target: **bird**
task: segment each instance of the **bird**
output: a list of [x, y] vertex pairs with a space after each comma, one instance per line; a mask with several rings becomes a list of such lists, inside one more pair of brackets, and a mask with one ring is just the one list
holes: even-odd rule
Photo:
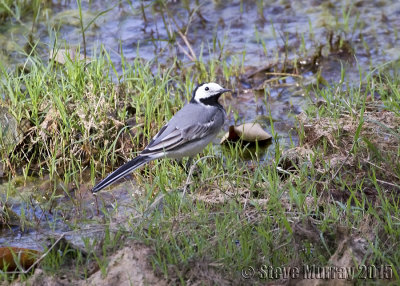
[[225, 122], [226, 112], [218, 100], [223, 93], [230, 92], [230, 89], [226, 89], [214, 82], [200, 84], [194, 89], [191, 100], [178, 111], [158, 132], [140, 154], [114, 171], [92, 188], [92, 193], [95, 193], [107, 187], [136, 169], [145, 164], [156, 159], [163, 158], [169, 158], [180, 159], [186, 157], [191, 158], [202, 151], [217, 135]]

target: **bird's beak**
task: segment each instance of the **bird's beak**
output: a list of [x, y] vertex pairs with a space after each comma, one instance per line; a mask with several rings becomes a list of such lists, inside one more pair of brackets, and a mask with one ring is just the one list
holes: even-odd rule
[[231, 92], [231, 90], [229, 89], [223, 89], [225, 88], [221, 89], [219, 93], [222, 94], [226, 92]]

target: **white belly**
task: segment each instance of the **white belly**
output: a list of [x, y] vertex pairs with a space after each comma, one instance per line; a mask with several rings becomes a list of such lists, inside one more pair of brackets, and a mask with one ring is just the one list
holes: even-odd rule
[[190, 143], [182, 147], [178, 148], [178, 150], [171, 151], [166, 153], [165, 156], [169, 158], [173, 158], [178, 159], [185, 157], [192, 157], [197, 154], [201, 152], [211, 141], [215, 138], [216, 134], [212, 134], [202, 139], [192, 143]]

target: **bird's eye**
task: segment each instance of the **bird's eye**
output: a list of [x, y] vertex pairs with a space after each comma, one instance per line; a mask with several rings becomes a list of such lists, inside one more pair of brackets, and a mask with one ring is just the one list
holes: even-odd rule
[[205, 91], [208, 91], [209, 89], [209, 87], [205, 87]]

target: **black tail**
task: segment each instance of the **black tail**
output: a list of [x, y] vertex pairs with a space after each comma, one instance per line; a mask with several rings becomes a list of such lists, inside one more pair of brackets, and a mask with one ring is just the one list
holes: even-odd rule
[[130, 172], [136, 169], [151, 160], [149, 157], [145, 156], [140, 156], [141, 155], [138, 156], [132, 160], [126, 163], [110, 174], [108, 176], [95, 186], [93, 188], [91, 193], [95, 193], [110, 185], [119, 179], [122, 178]]

